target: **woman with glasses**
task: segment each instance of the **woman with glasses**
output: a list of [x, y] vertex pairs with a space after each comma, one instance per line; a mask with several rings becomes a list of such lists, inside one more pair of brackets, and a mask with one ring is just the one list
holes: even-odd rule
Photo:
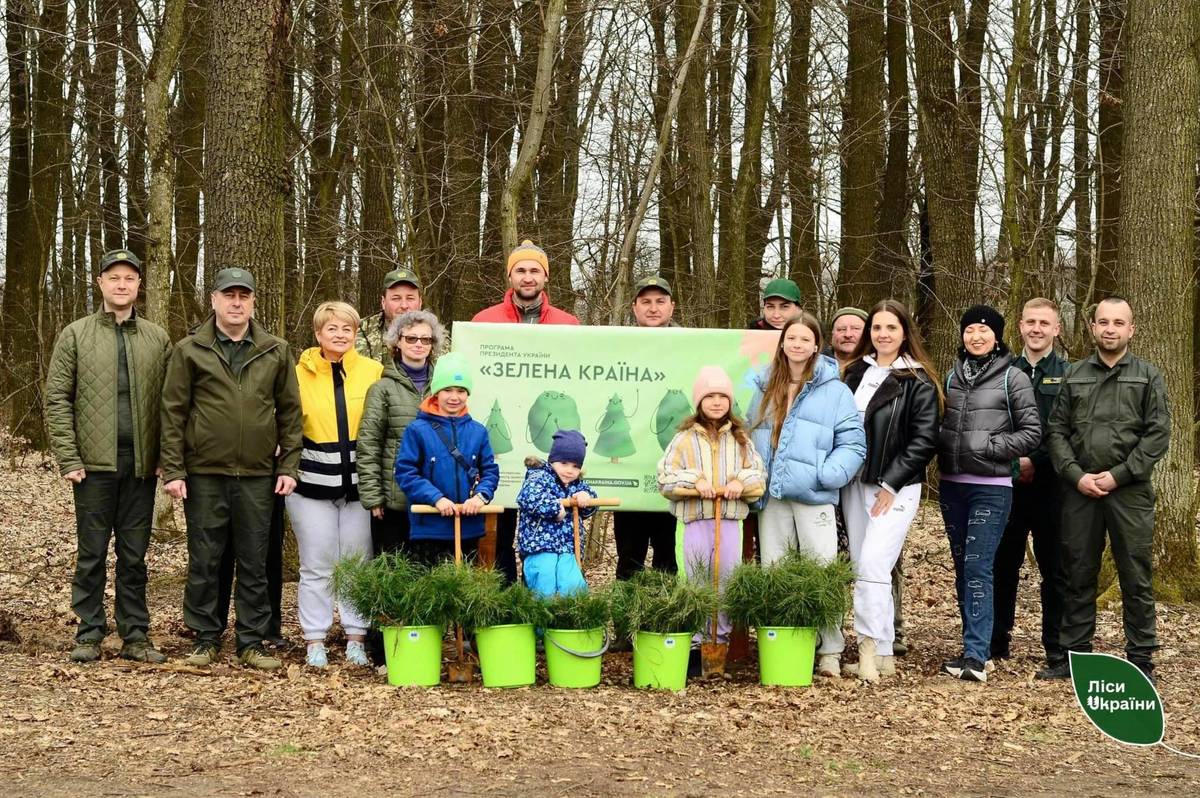
[[403, 313], [395, 318], [386, 333], [384, 341], [391, 355], [384, 368], [381, 379], [368, 390], [358, 441], [358, 472], [360, 501], [372, 514], [372, 537], [375, 554], [405, 549], [409, 536], [408, 501], [394, 478], [394, 465], [399, 443], [407, 427], [416, 416], [420, 404], [427, 394], [433, 363], [443, 344], [446, 332], [435, 315], [427, 311], [417, 310]]

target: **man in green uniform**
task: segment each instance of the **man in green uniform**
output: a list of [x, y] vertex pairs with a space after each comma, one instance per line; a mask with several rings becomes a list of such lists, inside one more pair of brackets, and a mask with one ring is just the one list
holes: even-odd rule
[[1167, 394], [1160, 370], [1129, 352], [1129, 344], [1135, 332], [1132, 310], [1126, 300], [1113, 296], [1097, 304], [1091, 326], [1097, 349], [1091, 356], [1068, 367], [1050, 418], [1048, 445], [1054, 469], [1066, 484], [1061, 513], [1062, 559], [1065, 576], [1060, 658], [1038, 673], [1040, 679], [1070, 678], [1068, 651], [1091, 652], [1095, 629], [1097, 582], [1107, 532], [1121, 587], [1127, 659], [1149, 675], [1153, 673], [1152, 654], [1156, 648], [1155, 605], [1151, 584], [1155, 497], [1151, 481], [1154, 465], [1168, 450], [1171, 424]]
[[162, 453], [164, 489], [174, 497], [183, 500], [188, 530], [188, 571], [184, 600], [184, 621], [196, 634], [196, 646], [186, 662], [203, 667], [217, 659], [224, 622], [218, 615], [219, 567], [227, 543], [234, 548], [237, 572], [235, 601], [237, 650], [243, 665], [268, 670], [280, 667], [279, 660], [266, 654], [262, 645], [268, 635], [271, 613], [266, 570], [269, 531], [275, 494], [284, 496], [294, 490], [302, 437], [300, 400], [293, 359], [287, 343], [253, 321], [255, 283], [251, 274], [242, 268], [226, 268], [218, 272], [211, 298], [214, 314], [176, 347], [169, 364], [163, 392]]
[[421, 310], [423, 306], [420, 281], [413, 270], [405, 268], [398, 268], [388, 273], [384, 278], [380, 312], [363, 319], [358, 332], [355, 347], [359, 354], [377, 360], [386, 366], [391, 354], [384, 342], [384, 337], [393, 320], [402, 313], [412, 310]]
[[149, 619], [145, 591], [148, 576], [144, 558], [150, 540], [159, 452], [160, 413], [158, 401], [171, 348], [169, 336], [162, 328], [138, 316], [135, 305], [141, 281], [140, 260], [128, 250], [113, 250], [103, 256], [97, 281], [101, 294], [101, 307], [96, 313], [71, 323], [58, 336], [48, 370], [45, 405], [50, 444], [64, 478], [73, 485], [77, 531], [77, 562], [72, 587], [72, 608], [80, 620], [71, 660], [85, 663], [101, 658], [101, 643], [108, 631], [104, 602], [108, 540], [116, 535], [116, 628], [124, 643], [119, 656], [136, 661], [163, 662], [166, 657], [148, 641]]

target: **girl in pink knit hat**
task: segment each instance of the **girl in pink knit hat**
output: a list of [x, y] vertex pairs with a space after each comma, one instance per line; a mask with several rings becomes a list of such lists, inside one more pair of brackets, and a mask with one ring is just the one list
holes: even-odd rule
[[[744, 421], [733, 413], [734, 391], [731, 379], [720, 366], [705, 366], [700, 369], [693, 387], [694, 414], [683, 421], [658, 466], [658, 482], [661, 493], [671, 500], [671, 512], [684, 523], [684, 555], [688, 577], [710, 576], [715, 534], [715, 497], [722, 497], [721, 516], [723, 520], [719, 560], [720, 574], [722, 581], [741, 559], [740, 522], [749, 515], [749, 505], [742, 497], [749, 492], [760, 496], [765, 483], [764, 465], [751, 440]], [[715, 640], [727, 643], [731, 625], [721, 614]], [[675, 492], [681, 489], [695, 491], [699, 496], [676, 499]], [[698, 646], [700, 635], [694, 641]]]

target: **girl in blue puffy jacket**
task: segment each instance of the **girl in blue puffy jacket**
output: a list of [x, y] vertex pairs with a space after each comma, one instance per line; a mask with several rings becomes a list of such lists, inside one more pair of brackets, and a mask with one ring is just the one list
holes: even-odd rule
[[[748, 415], [756, 450], [763, 456], [768, 474], [767, 491], [759, 521], [760, 549], [764, 565], [778, 560], [790, 550], [799, 549], [826, 563], [837, 555], [836, 506], [841, 488], [850, 482], [863, 463], [866, 453], [865, 434], [851, 391], [840, 381], [836, 361], [820, 354], [824, 342], [819, 323], [811, 314], [803, 313], [782, 327], [779, 348], [769, 368], [755, 377], [756, 389]], [[840, 674], [840, 656], [845, 643], [839, 626], [821, 630], [817, 673], [834, 678]]]

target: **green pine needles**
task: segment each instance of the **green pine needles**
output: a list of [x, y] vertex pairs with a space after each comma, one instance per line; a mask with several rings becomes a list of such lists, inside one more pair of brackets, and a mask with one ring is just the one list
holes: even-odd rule
[[699, 629], [715, 612], [718, 604], [717, 595], [711, 583], [689, 579], [655, 570], [646, 570], [636, 574], [633, 578], [614, 587], [612, 597], [612, 612], [618, 634], [628, 635], [638, 631], [661, 633], [691, 633]]
[[397, 553], [387, 553], [370, 560], [358, 555], [342, 559], [335, 567], [333, 581], [335, 594], [355, 608], [363, 617], [373, 619], [379, 626], [444, 626], [452, 620], [455, 605], [453, 592], [443, 590], [441, 584], [446, 578], [443, 565], [431, 570]]
[[732, 623], [748, 627], [814, 627], [818, 629], [841, 624], [851, 605], [850, 588], [854, 580], [853, 566], [841, 556], [824, 565], [805, 554], [793, 551], [780, 560], [768, 566], [746, 563], [738, 565], [731, 574], [725, 586], [722, 601], [724, 611]]
[[544, 600], [550, 617], [545, 628], [561, 630], [588, 630], [602, 628], [607, 628], [611, 615], [609, 591], [602, 589], [596, 590], [582, 590], [566, 595], [556, 595]]
[[517, 583], [503, 588], [499, 572], [490, 570], [482, 571], [475, 569], [477, 573], [485, 576], [476, 578], [464, 586], [467, 590], [461, 597], [457, 620], [465, 627], [472, 630], [486, 627], [515, 624], [531, 624], [544, 627], [551, 617], [546, 606], [527, 586]]

